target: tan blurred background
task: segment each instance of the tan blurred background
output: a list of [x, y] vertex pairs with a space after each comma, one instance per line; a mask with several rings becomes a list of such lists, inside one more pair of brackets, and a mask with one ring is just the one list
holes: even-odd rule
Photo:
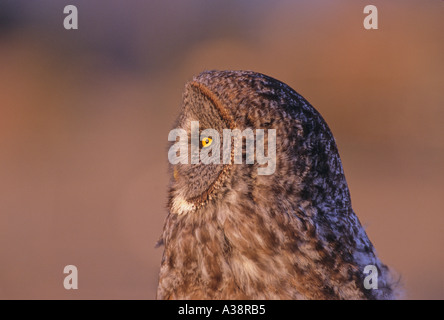
[[[383, 260], [401, 275], [408, 299], [444, 299], [444, 183], [444, 140], [442, 135], [444, 122], [444, 2], [439, 0], [393, 1], [269, 1], [261, 0], [239, 1], [100, 1], [0, 0], [0, 299], [151, 299], [155, 297], [161, 253], [154, 245], [160, 234], [166, 213], [167, 161], [167, 135], [179, 110], [184, 82], [205, 69], [250, 69], [267, 74], [287, 83], [311, 102], [323, 115], [336, 137], [351, 191], [354, 208]], [[79, 30], [66, 31], [63, 27], [63, 7], [68, 4], [76, 4], [79, 11]], [[379, 11], [379, 30], [368, 31], [363, 28], [363, 7], [368, 4], [375, 4]], [[79, 289], [67, 291], [63, 286], [63, 267], [70, 263], [79, 268]]]

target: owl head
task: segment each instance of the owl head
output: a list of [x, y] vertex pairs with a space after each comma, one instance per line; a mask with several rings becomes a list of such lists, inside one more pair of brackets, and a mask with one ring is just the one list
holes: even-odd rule
[[337, 151], [330, 130], [319, 114], [306, 100], [285, 84], [265, 75], [249, 71], [205, 71], [186, 84], [182, 103], [181, 112], [169, 137], [170, 142], [169, 155], [171, 174], [169, 206], [171, 211], [180, 215], [203, 208], [210, 202], [220, 201], [231, 190], [236, 190], [240, 196], [252, 197], [253, 186], [274, 193], [281, 189], [309, 193], [309, 190], [297, 190], [305, 178], [317, 179], [319, 184], [329, 174], [342, 174], [342, 168], [335, 158]]

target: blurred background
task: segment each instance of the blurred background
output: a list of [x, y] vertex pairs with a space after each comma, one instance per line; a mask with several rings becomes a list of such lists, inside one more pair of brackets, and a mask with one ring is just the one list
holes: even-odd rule
[[[444, 2], [436, 0], [395, 1], [317, 0], [295, 1], [234, 0], [214, 1], [197, 0], [177, 1], [0, 0], [0, 299], [154, 299], [162, 249], [153, 248], [161, 232], [166, 212], [167, 168], [167, 135], [179, 110], [184, 83], [205, 69], [248, 69], [264, 73], [287, 83], [312, 103], [323, 115], [336, 137], [352, 196], [353, 206], [383, 261], [400, 274], [408, 299], [444, 299], [444, 183], [444, 140], [442, 136], [444, 121]], [[376, 5], [379, 12], [379, 30], [365, 30], [363, 8], [368, 4]], [[79, 30], [65, 30], [63, 8], [69, 4], [77, 5], [79, 15]], [[63, 268], [71, 263], [79, 269], [79, 290], [65, 290]]]

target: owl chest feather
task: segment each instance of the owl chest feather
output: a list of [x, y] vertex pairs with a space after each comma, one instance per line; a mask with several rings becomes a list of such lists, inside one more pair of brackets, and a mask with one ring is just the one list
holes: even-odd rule
[[[220, 208], [211, 207], [203, 212], [195, 212], [195, 216], [171, 216], [169, 223], [170, 234], [165, 237], [167, 241], [160, 276], [159, 292], [164, 298], [183, 299], [329, 299], [340, 298], [341, 291], [352, 292], [355, 297], [364, 297], [353, 282], [345, 281], [354, 270], [328, 248], [319, 248], [322, 244], [318, 241], [310, 241], [309, 233], [315, 232], [308, 226], [302, 226], [302, 221], [294, 224], [279, 218], [268, 221], [261, 217], [259, 209], [254, 213], [247, 208], [227, 205]], [[283, 228], [278, 224], [287, 224], [286, 233], [279, 232]], [[341, 265], [342, 270], [328, 270]], [[329, 262], [329, 267], [320, 267]]]

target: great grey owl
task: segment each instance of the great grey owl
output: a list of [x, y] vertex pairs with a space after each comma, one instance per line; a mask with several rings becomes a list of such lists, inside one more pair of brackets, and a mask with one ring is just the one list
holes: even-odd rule
[[[265, 75], [249, 71], [206, 71], [195, 77], [185, 87], [181, 113], [174, 127], [183, 129], [189, 139], [192, 134], [190, 122], [199, 121], [199, 132], [209, 128], [217, 130], [223, 138], [223, 129], [276, 129], [276, 167], [272, 174], [258, 174], [258, 168], [265, 166], [255, 161], [247, 165], [245, 158], [241, 164], [233, 162], [233, 151], [229, 163], [180, 163], [171, 165], [171, 179], [169, 187], [168, 214], [159, 244], [164, 246], [157, 295], [157, 299], [391, 299], [395, 295], [388, 268], [377, 258], [373, 247], [351, 206], [350, 196], [336, 144], [330, 129], [319, 113], [300, 95], [284, 83]], [[367, 275], [364, 270], [368, 264], [377, 269], [377, 289], [365, 287], [364, 282]], [[205, 148], [215, 137], [204, 137], [199, 143], [198, 150]], [[183, 156], [190, 160], [192, 147], [188, 139], [190, 147]], [[241, 138], [244, 157], [247, 140]], [[222, 140], [218, 146], [222, 158]], [[269, 146], [265, 135], [265, 149]]]

